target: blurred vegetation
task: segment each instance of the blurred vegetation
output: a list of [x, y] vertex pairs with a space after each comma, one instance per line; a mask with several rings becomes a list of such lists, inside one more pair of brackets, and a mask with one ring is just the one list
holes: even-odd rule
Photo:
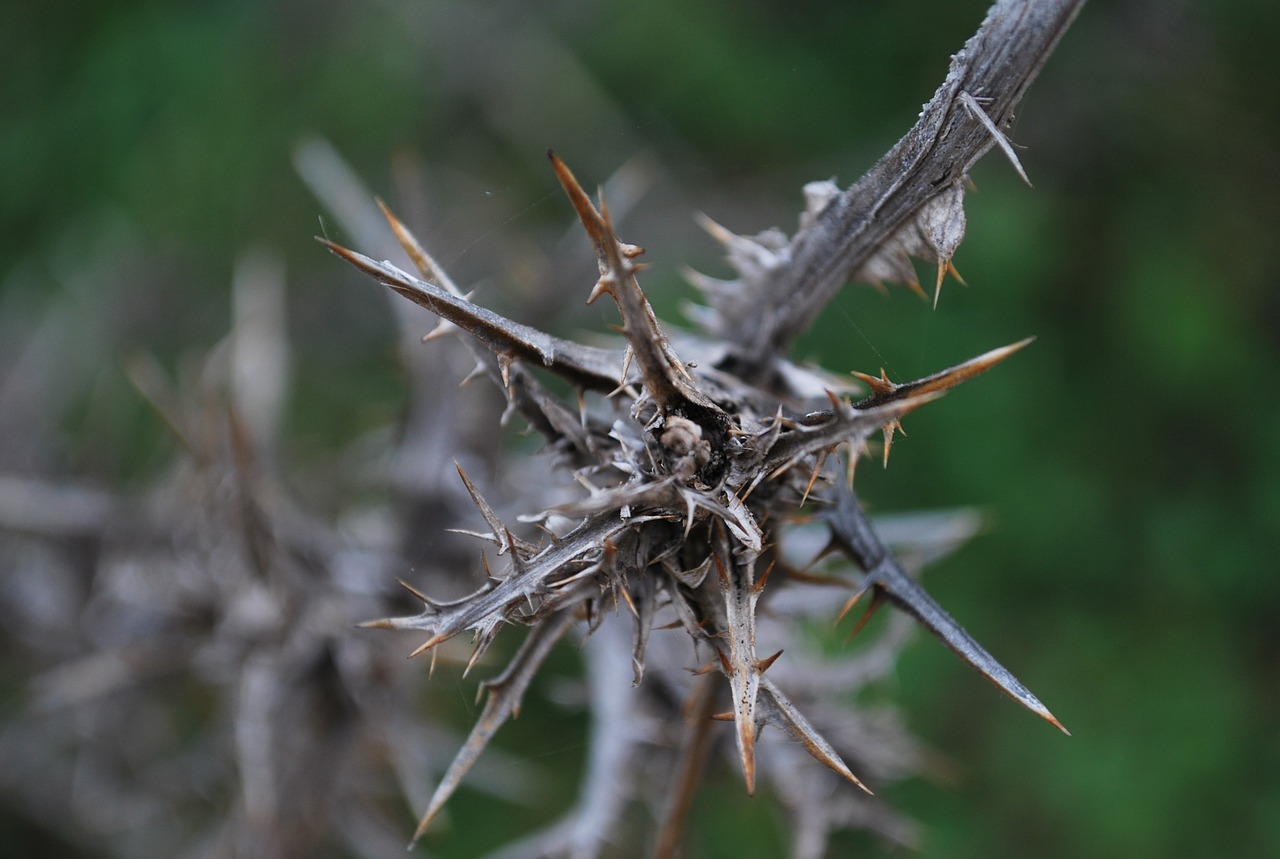
[[[916, 376], [1033, 333], [1038, 341], [1005, 366], [909, 419], [888, 471], [863, 463], [860, 494], [883, 510], [978, 504], [993, 513], [994, 529], [930, 574], [937, 598], [1040, 696], [1075, 733], [1066, 740], [1002, 699], [931, 641], [920, 639], [903, 658], [896, 694], [918, 733], [951, 761], [953, 780], [893, 787], [887, 798], [926, 825], [922, 857], [1280, 856], [1280, 537], [1280, 308], [1268, 239], [1280, 224], [1280, 67], [1269, 38], [1280, 29], [1280, 5], [1245, 0], [1208, 4], [1119, 0], [1089, 5], [1027, 97], [1015, 138], [1036, 189], [1027, 190], [995, 155], [975, 169], [967, 238], [955, 261], [970, 287], [946, 286], [936, 313], [904, 290], [846, 289], [801, 350], [830, 368]], [[168, 459], [171, 443], [121, 373], [121, 356], [141, 347], [172, 363], [226, 331], [232, 263], [245, 248], [270, 247], [287, 262], [295, 379], [283, 457], [297, 481], [361, 433], [384, 424], [403, 402], [391, 323], [380, 295], [313, 244], [319, 209], [294, 172], [291, 151], [308, 134], [329, 138], [377, 193], [394, 196], [397, 176], [416, 175], [435, 193], [417, 219], [437, 228], [423, 237], [458, 278], [482, 282], [482, 300], [520, 307], [519, 268], [494, 272], [488, 262], [528, 243], [552, 245], [570, 220], [542, 155], [552, 145], [589, 185], [638, 155], [657, 169], [624, 234], [649, 248], [658, 312], [678, 318], [680, 263], [719, 272], [715, 249], [690, 219], [699, 208], [736, 231], [794, 226], [803, 181], [834, 175], [849, 183], [907, 128], [984, 12], [985, 2], [772, 3], [466, 2], [138, 2], [12, 5], [0, 36], [0, 362], [18, 362], [19, 335], [55, 305], [80, 308], [85, 325], [61, 389], [47, 391], [59, 419], [53, 443], [0, 454], [3, 469], [135, 486]], [[716, 827], [701, 833], [696, 856], [773, 855], [785, 841], [766, 804], [726, 782], [699, 807]], [[462, 793], [440, 855], [471, 855], [467, 827], [491, 847], [490, 812]], [[16, 846], [46, 839], [6, 813], [0, 841]], [[3, 657], [5, 694], [21, 694], [22, 665]], [[845, 845], [871, 857], [895, 852], [859, 836]], [[20, 433], [23, 416], [4, 414], [4, 427]], [[595, 309], [576, 318], [598, 328]]]

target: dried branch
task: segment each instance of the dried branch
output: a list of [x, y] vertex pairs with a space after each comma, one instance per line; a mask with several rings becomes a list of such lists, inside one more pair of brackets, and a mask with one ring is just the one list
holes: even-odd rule
[[850, 488], [840, 486], [834, 494], [835, 504], [826, 514], [836, 545], [867, 573], [863, 588], [846, 604], [842, 612], [847, 612], [864, 594], [871, 592], [873, 600], [885, 598], [913, 617], [961, 658], [1009, 696], [1068, 735], [1069, 731], [1032, 693], [980, 645], [916, 582], [908, 576], [894, 557], [884, 547]]
[[318, 241], [333, 252], [403, 296], [467, 331], [497, 354], [501, 360], [523, 359], [548, 368], [579, 387], [608, 393], [618, 387], [624, 362], [622, 353], [573, 343], [510, 320], [451, 293], [442, 287], [414, 277], [385, 261], [377, 261], [357, 252], [349, 250], [318, 236]]
[[735, 284], [720, 284], [709, 297], [716, 312], [711, 332], [735, 344], [733, 359], [748, 380], [769, 380], [775, 363], [809, 327], [844, 283], [849, 279], [915, 281], [906, 255], [917, 255], [945, 269], [964, 234], [963, 189], [968, 169], [994, 145], [1003, 146], [1014, 119], [1014, 110], [1085, 0], [998, 0], [977, 32], [953, 58], [947, 78], [923, 109], [918, 123], [866, 174], [843, 193], [816, 192], [801, 230], [787, 243], [738, 238], [729, 255], [741, 275]]
[[518, 714], [525, 690], [554, 645], [570, 626], [573, 617], [568, 613], [563, 613], [552, 618], [532, 631], [505, 671], [497, 678], [484, 684], [483, 689], [488, 695], [484, 709], [467, 741], [442, 779], [420, 821], [413, 837], [414, 843], [418, 840], [472, 767], [496, 731], [510, 718]]

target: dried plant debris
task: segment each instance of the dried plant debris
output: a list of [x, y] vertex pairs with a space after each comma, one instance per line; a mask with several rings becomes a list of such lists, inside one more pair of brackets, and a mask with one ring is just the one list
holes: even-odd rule
[[[426, 832], [503, 721], [516, 714], [530, 679], [555, 642], [576, 622], [589, 633], [622, 604], [634, 623], [630, 653], [610, 638], [614, 670], [681, 696], [689, 727], [677, 739], [656, 854], [670, 856], [717, 719], [732, 723], [733, 749], [749, 793], [761, 778], [776, 779], [778, 796], [795, 796], [789, 765], [774, 773], [759, 765], [766, 724], [849, 784], [849, 791], [790, 806], [797, 824], [796, 855], [820, 855], [830, 828], [859, 817], [847, 796], [870, 792], [857, 770], [871, 761], [843, 729], [832, 736], [820, 685], [803, 682], [809, 669], [782, 652], [798, 638], [776, 624], [789, 590], [807, 585], [828, 593], [832, 579], [812, 575], [782, 550], [784, 532], [813, 515], [828, 529], [825, 553], [841, 553], [861, 574], [841, 608], [832, 601], [829, 615], [840, 618], [866, 597], [866, 618], [886, 600], [916, 621], [1011, 698], [1065, 732], [1051, 712], [935, 602], [887, 547], [853, 493], [853, 467], [873, 434], [883, 432], [885, 462], [900, 419], [1018, 351], [1027, 339], [910, 383], [857, 374], [870, 390], [855, 401], [816, 382], [823, 374], [790, 364], [785, 351], [846, 279], [916, 283], [910, 255], [939, 265], [938, 287], [964, 234], [963, 194], [968, 166], [994, 144], [1011, 154], [1004, 132], [1017, 100], [1079, 5], [1050, 3], [1036, 9], [1012, 2], [996, 4], [979, 34], [953, 60], [952, 72], [908, 137], [861, 181], [843, 193], [831, 183], [810, 184], [800, 230], [790, 241], [776, 229], [748, 239], [702, 219], [739, 275], [733, 282], [692, 276], [711, 304], [697, 314], [706, 336], [681, 340], [718, 359], [706, 364], [686, 361], [654, 314], [640, 284], [643, 249], [620, 239], [603, 192], [594, 201], [555, 153], [549, 158], [596, 255], [599, 277], [585, 293], [589, 303], [606, 296], [616, 304], [623, 341], [613, 350], [563, 340], [493, 313], [463, 297], [404, 225], [383, 209], [417, 275], [321, 238], [330, 251], [461, 331], [515, 412], [539, 432], [584, 490], [575, 501], [528, 508], [520, 519], [545, 526], [541, 541], [522, 540], [458, 469], [488, 532], [476, 534], [493, 545], [506, 564], [470, 595], [444, 603], [413, 589], [423, 608], [419, 614], [371, 621], [366, 626], [423, 632], [417, 655], [467, 633], [479, 657], [506, 625], [532, 628], [505, 672], [485, 685], [485, 710], [420, 818], [414, 841]], [[539, 854], [595, 855], [616, 826], [624, 768], [638, 766], [631, 747], [645, 739], [642, 731], [614, 738], [589, 771], [581, 805], [570, 817], [525, 845]], [[558, 377], [574, 391], [577, 403], [562, 401], [536, 380], [538, 372]], [[652, 634], [661, 627], [682, 629], [689, 642], [673, 656], [671, 637]], [[862, 814], [886, 831], [907, 831], [883, 811]], [[992, 48], [1017, 33], [1014, 52]], [[691, 680], [673, 667], [698, 666]]]

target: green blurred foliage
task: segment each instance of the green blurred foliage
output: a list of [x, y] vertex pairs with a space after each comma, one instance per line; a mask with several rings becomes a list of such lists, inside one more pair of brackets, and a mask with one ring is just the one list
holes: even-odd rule
[[[931, 641], [920, 640], [904, 658], [895, 692], [917, 730], [953, 764], [952, 781], [889, 788], [887, 798], [926, 824], [923, 857], [1129, 857], [1280, 855], [1280, 581], [1274, 565], [1280, 546], [1280, 312], [1269, 242], [1280, 221], [1280, 70], [1270, 38], [1280, 27], [1280, 5], [1242, 0], [1210, 4], [1121, 0], [1089, 5], [1026, 100], [1015, 138], [1036, 188], [1028, 191], [995, 155], [975, 170], [967, 239], [955, 261], [971, 286], [947, 285], [936, 313], [903, 290], [846, 289], [800, 350], [833, 369], [887, 370], [900, 381], [1035, 333], [1034, 346], [910, 420], [888, 470], [862, 463], [863, 496], [883, 510], [977, 503], [993, 513], [993, 530], [929, 575], [938, 599], [1047, 702], [1075, 734], [1061, 738], [993, 693]], [[0, 34], [0, 324], [6, 332], [57, 302], [94, 307], [86, 339], [110, 329], [109, 363], [87, 379], [68, 379], [58, 471], [115, 482], [139, 479], [166, 459], [164, 435], [124, 382], [114, 358], [142, 347], [175, 364], [186, 349], [209, 347], [226, 328], [231, 261], [247, 246], [270, 246], [288, 261], [296, 373], [287, 448], [298, 471], [391, 417], [404, 401], [382, 300], [311, 243], [319, 209], [294, 174], [289, 153], [309, 133], [329, 137], [377, 192], [389, 191], [397, 158], [424, 166], [432, 188], [448, 188], [450, 170], [501, 196], [505, 214], [450, 225], [440, 254], [478, 280], [489, 248], [524, 234], [546, 241], [567, 222], [541, 155], [555, 145], [589, 184], [642, 151], [662, 164], [657, 189], [636, 215], [658, 265], [649, 283], [668, 319], [687, 288], [676, 285], [678, 262], [716, 270], [715, 251], [688, 218], [699, 207], [738, 231], [793, 226], [801, 182], [834, 174], [850, 182], [908, 126], [983, 13], [981, 2], [777, 3], [320, 3], [222, 2], [11, 3]], [[786, 831], [766, 801], [726, 781], [699, 799], [696, 856], [775, 855]], [[487, 801], [461, 793], [439, 855], [466, 855], [495, 842]], [[844, 846], [871, 856], [896, 852], [856, 835]], [[562, 718], [533, 706], [503, 744], [539, 720]], [[565, 756], [567, 798], [579, 755]], [[443, 220], [456, 198], [431, 200]]]

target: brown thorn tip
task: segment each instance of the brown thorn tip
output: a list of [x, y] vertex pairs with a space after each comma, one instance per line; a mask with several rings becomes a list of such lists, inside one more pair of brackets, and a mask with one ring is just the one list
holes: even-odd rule
[[400, 223], [394, 215], [381, 197], [375, 195], [374, 199], [381, 212], [393, 227]]
[[711, 557], [717, 570], [718, 577], [723, 586], [728, 587], [729, 583], [728, 573], [724, 564], [718, 554], [712, 553]]
[[862, 598], [870, 588], [864, 587], [856, 592], [848, 599], [839, 612], [833, 624], [837, 626]]
[[402, 579], [397, 579], [398, 583], [415, 597], [424, 603], [429, 603], [430, 601], [426, 596], [426, 595]]
[[346, 248], [332, 241], [325, 237], [319, 236], [314, 236], [313, 238], [332, 252], [349, 259], [352, 252]]
[[626, 604], [633, 616], [638, 620], [640, 616], [632, 597], [626, 587], [620, 589], [623, 600]]
[[873, 593], [872, 600], [847, 637], [845, 641], [851, 641], [862, 630], [884, 602], [883, 592], [878, 589]]
[[822, 451], [818, 458], [802, 496], [801, 503], [802, 507], [806, 503], [826, 461], [827, 451]]
[[771, 656], [764, 659], [757, 660], [756, 665], [757, 670], [762, 674], [766, 672], [777, 660], [782, 655], [783, 651], [781, 649]]
[[726, 655], [721, 649], [717, 647], [716, 652], [719, 659], [722, 671], [726, 676], [732, 678], [734, 675], [734, 667]]
[[777, 563], [776, 558], [769, 563], [761, 577], [753, 584], [753, 588], [754, 593], [759, 594], [763, 591], [768, 580]]
[[445, 639], [442, 633], [437, 633], [426, 642], [410, 653], [407, 658], [411, 659], [418, 656], [434, 647]]

